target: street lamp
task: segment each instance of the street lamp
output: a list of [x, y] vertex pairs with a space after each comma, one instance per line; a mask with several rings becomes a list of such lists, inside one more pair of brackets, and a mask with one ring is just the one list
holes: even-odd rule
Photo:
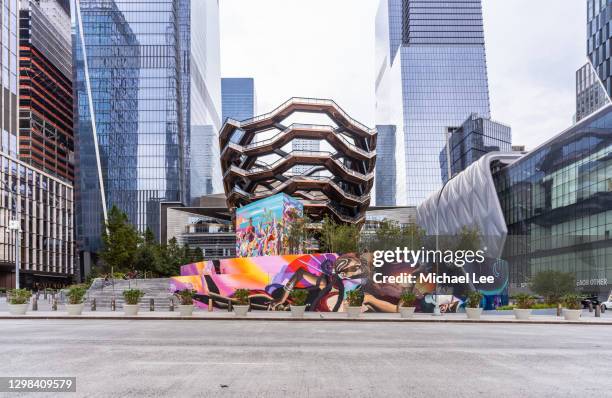
[[20, 266], [20, 225], [20, 221], [16, 218], [9, 221], [9, 229], [15, 232], [16, 239], [15, 246], [15, 269], [16, 289], [20, 288], [19, 272]]

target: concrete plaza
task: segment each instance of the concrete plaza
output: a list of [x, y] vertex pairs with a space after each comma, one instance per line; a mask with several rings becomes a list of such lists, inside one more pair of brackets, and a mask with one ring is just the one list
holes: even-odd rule
[[609, 340], [610, 325], [575, 325], [355, 322], [230, 321], [226, 320], [188, 322], [176, 320], [2, 319], [0, 323], [0, 376], [77, 376], [77, 392], [66, 396], [111, 397], [191, 396], [220, 397], [337, 397], [350, 395], [356, 397], [491, 397], [553, 397], [608, 396], [612, 390], [612, 379], [607, 372], [612, 360], [612, 345]]

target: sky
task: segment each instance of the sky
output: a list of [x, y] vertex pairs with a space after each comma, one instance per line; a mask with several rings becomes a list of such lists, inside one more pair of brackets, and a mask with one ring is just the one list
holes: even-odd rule
[[[379, 0], [220, 0], [222, 77], [254, 77], [257, 96], [257, 113], [268, 112], [292, 96], [332, 98], [351, 115], [367, 125], [374, 126], [374, 22]], [[492, 119], [512, 126], [514, 143], [533, 148], [570, 126], [575, 109], [575, 71], [586, 62], [586, 5], [584, 0], [483, 0], [483, 6]]]

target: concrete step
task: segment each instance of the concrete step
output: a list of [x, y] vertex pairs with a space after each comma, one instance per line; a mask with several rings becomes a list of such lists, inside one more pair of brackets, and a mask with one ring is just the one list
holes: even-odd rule
[[169, 290], [170, 282], [170, 278], [158, 278], [154, 279], [146, 279], [116, 280], [105, 283], [103, 279], [96, 279], [88, 291], [86, 303], [90, 305], [91, 301], [95, 298], [97, 308], [110, 308], [112, 299], [115, 298], [116, 308], [120, 309], [124, 302], [122, 291], [129, 289], [139, 289], [143, 291], [144, 295], [140, 300], [140, 307], [143, 309], [148, 309], [150, 305], [150, 299], [154, 299], [154, 304], [156, 309], [160, 309], [167, 310], [171, 300], [175, 300]]

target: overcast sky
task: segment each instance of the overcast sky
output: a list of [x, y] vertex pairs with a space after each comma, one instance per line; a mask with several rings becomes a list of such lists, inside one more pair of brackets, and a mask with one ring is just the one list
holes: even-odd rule
[[[221, 67], [223, 77], [255, 77], [258, 113], [268, 112], [292, 96], [332, 98], [356, 118], [371, 126], [374, 120], [374, 22], [379, 0], [221, 0]], [[483, 0], [486, 43], [492, 113], [493, 118], [512, 126], [514, 143], [534, 147], [569, 126], [575, 111], [574, 73], [585, 61], [586, 4], [584, 0]]]

